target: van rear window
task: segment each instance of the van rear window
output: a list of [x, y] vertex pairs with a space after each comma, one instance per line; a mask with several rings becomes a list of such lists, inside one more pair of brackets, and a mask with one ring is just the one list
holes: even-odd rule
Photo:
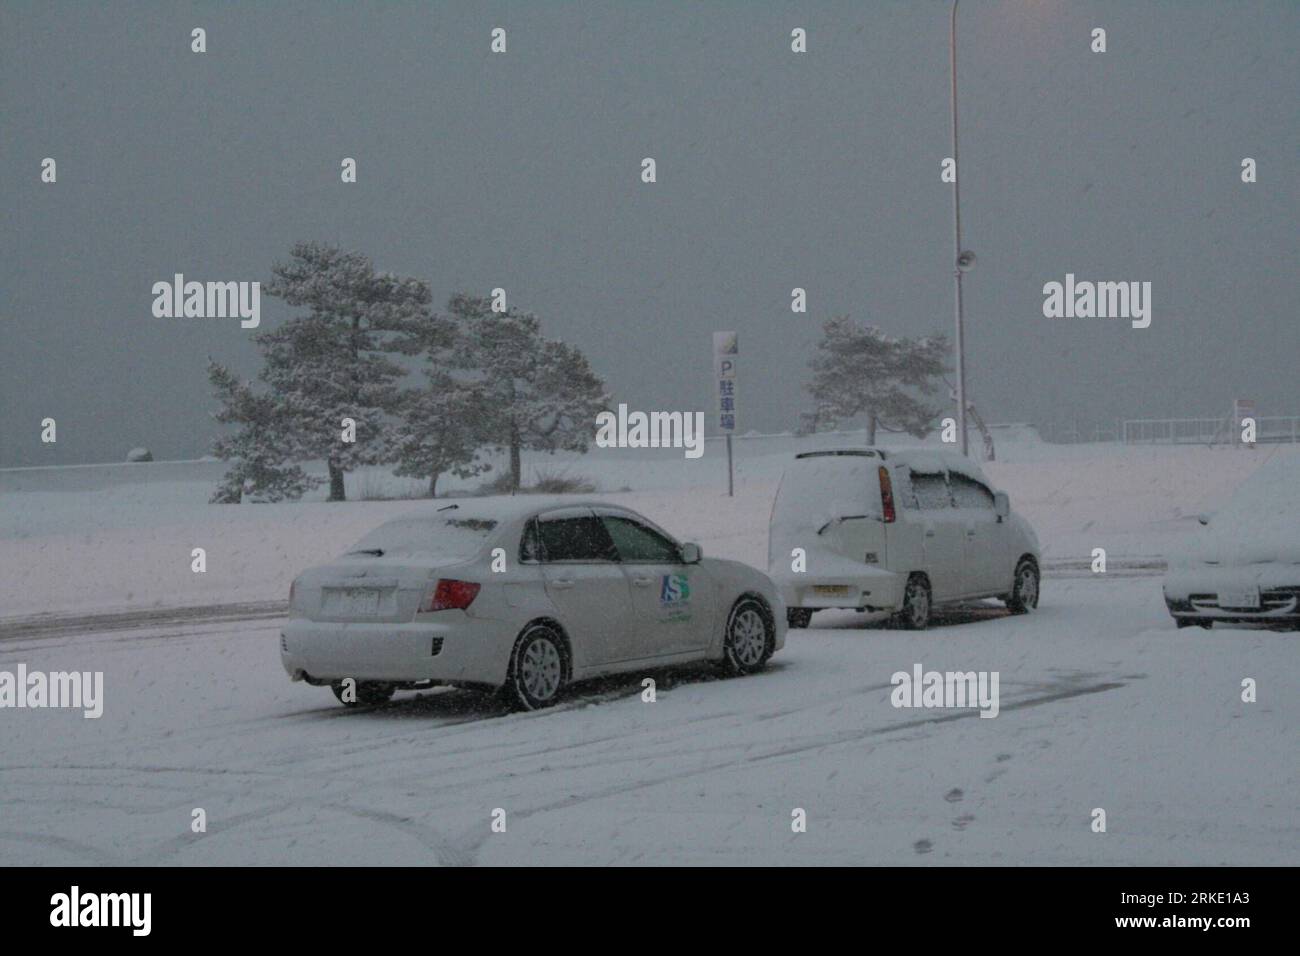
[[860, 455], [802, 457], [787, 468], [779, 489], [773, 512], [773, 525], [790, 524], [794, 528], [819, 528], [830, 520], [847, 517], [881, 517], [882, 509], [878, 475], [879, 459]]

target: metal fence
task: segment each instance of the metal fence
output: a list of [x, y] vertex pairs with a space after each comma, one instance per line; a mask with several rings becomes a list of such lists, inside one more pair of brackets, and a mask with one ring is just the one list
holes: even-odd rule
[[1056, 444], [1115, 442], [1120, 441], [1122, 433], [1122, 422], [1117, 420], [1106, 422], [1072, 420], [1066, 421], [1058, 421], [1044, 420], [1037, 425], [1037, 430], [1045, 442]]
[[[1152, 444], [1212, 444], [1217, 442], [1234, 444], [1240, 442], [1240, 426], [1226, 416], [1217, 418], [1151, 419], [1125, 420], [1122, 424], [1122, 441], [1127, 444], [1145, 443]], [[1256, 443], [1297, 443], [1300, 439], [1300, 416], [1256, 417]]]

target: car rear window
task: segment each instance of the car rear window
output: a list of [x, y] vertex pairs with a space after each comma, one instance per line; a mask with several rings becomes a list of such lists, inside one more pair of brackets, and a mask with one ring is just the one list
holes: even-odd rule
[[471, 558], [480, 551], [498, 523], [494, 520], [467, 516], [439, 516], [435, 517], [398, 519], [384, 524], [367, 534], [349, 550], [349, 554], [367, 553], [398, 554], [420, 553], [442, 557]]

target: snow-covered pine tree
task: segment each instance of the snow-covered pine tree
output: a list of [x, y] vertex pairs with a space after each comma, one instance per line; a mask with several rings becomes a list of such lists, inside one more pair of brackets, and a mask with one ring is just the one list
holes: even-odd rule
[[875, 444], [877, 427], [924, 437], [941, 409], [924, 402], [923, 397], [934, 394], [945, 370], [949, 347], [943, 335], [914, 338], [895, 338], [872, 325], [860, 325], [846, 316], [833, 318], [823, 324], [823, 337], [810, 364], [814, 376], [807, 388], [815, 403], [815, 412], [804, 415], [805, 425], [827, 419], [846, 419], [861, 415], [866, 416], [868, 444]]
[[538, 317], [512, 308], [500, 314], [492, 311], [489, 299], [460, 294], [452, 296], [447, 310], [461, 337], [453, 359], [455, 366], [469, 375], [479, 397], [473, 427], [487, 442], [509, 451], [511, 489], [518, 490], [521, 480], [521, 453], [523, 449], [547, 451], [568, 450], [585, 452], [594, 433], [596, 415], [607, 407], [609, 399], [604, 384], [579, 349], [541, 335]]
[[424, 387], [404, 392], [401, 421], [392, 434], [398, 464], [394, 474], [429, 479], [429, 497], [436, 497], [438, 476], [448, 472], [463, 479], [489, 470], [490, 464], [480, 461], [480, 447], [490, 439], [481, 432], [481, 410], [488, 406], [481, 384], [452, 374], [456, 347], [462, 342], [452, 323], [439, 318], [425, 337], [426, 359]]
[[[329, 501], [345, 500], [344, 473], [357, 467], [394, 460], [394, 443], [383, 433], [387, 418], [401, 411], [403, 395], [398, 383], [406, 371], [392, 356], [417, 352], [432, 320], [430, 288], [425, 281], [376, 272], [369, 257], [325, 244], [304, 241], [294, 246], [288, 263], [277, 263], [265, 291], [292, 306], [307, 308], [307, 314], [292, 318], [276, 329], [260, 333], [255, 337], [266, 361], [260, 376], [270, 387], [294, 450], [299, 459], [325, 459], [329, 472]], [[355, 421], [355, 442], [343, 441], [343, 419]]]
[[209, 380], [222, 407], [213, 415], [219, 423], [238, 426], [237, 432], [219, 437], [212, 450], [219, 459], [233, 462], [211, 499], [212, 503], [240, 503], [245, 495], [267, 502], [299, 498], [303, 493], [321, 483], [323, 479], [310, 476], [299, 466], [286, 463], [286, 449], [290, 447], [282, 430], [276, 402], [272, 396], [255, 392], [250, 384], [240, 380], [226, 368], [210, 360], [208, 368]]

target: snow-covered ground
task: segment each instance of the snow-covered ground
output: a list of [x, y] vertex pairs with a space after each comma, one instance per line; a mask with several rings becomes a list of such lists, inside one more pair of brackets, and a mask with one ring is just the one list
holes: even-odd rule
[[[920, 634], [869, 627], [852, 613], [823, 614], [757, 677], [719, 681], [702, 669], [659, 674], [657, 702], [642, 702], [640, 676], [585, 689], [556, 711], [507, 715], [480, 696], [458, 691], [400, 695], [390, 706], [360, 713], [341, 709], [327, 690], [289, 684], [278, 665], [277, 620], [101, 630], [81, 623], [72, 632], [0, 641], [0, 667], [104, 670], [106, 705], [98, 721], [67, 711], [7, 711], [1, 771], [0, 861], [11, 864], [508, 863], [797, 863], [1294, 864], [1300, 861], [1300, 804], [1295, 742], [1299, 708], [1296, 635], [1244, 630], [1175, 631], [1166, 617], [1154, 578], [1049, 579], [1039, 613], [1012, 619], [993, 607], [948, 615], [934, 630]], [[919, 662], [927, 669], [1000, 671], [1001, 712], [990, 720], [971, 710], [902, 710], [890, 706], [890, 676]], [[1240, 702], [1241, 678], [1259, 681], [1259, 702]], [[207, 834], [189, 832], [193, 808], [207, 811]], [[807, 833], [790, 830], [795, 807], [807, 811]], [[1107, 812], [1107, 833], [1091, 832], [1091, 812]], [[506, 833], [490, 830], [495, 809], [505, 809]]]
[[[290, 684], [278, 664], [278, 615], [289, 581], [303, 566], [334, 553], [385, 518], [430, 505], [415, 501], [216, 506], [204, 503], [220, 465], [118, 465], [115, 479], [66, 469], [0, 472], [0, 669], [104, 671], [106, 701], [99, 720], [60, 710], [0, 710], [0, 863], [320, 864], [325, 863], [809, 863], [1300, 864], [1300, 769], [1294, 733], [1300, 717], [1300, 635], [1247, 629], [1175, 630], [1162, 605], [1158, 576], [1049, 571], [1038, 612], [1010, 618], [995, 602], [946, 613], [930, 632], [893, 631], [851, 612], [820, 613], [759, 676], [719, 681], [705, 668], [656, 673], [658, 700], [642, 702], [641, 674], [581, 689], [555, 711], [508, 715], [487, 699], [461, 690], [403, 694], [387, 707], [346, 712], [325, 689]], [[1009, 445], [986, 470], [1037, 527], [1049, 562], [1085, 561], [1095, 545], [1139, 564], [1159, 559], [1270, 451]], [[738, 496], [725, 497], [725, 466], [714, 445], [700, 462], [625, 453], [558, 462], [713, 554], [764, 564], [770, 495], [795, 439], [738, 441]], [[890, 699], [892, 673], [923, 669], [1000, 672], [1001, 711], [983, 720], [976, 710], [894, 709]], [[207, 574], [190, 572], [190, 548], [207, 548]], [[1258, 681], [1258, 702], [1241, 702], [1242, 679]], [[206, 811], [207, 833], [190, 832], [193, 809]], [[1093, 808], [1106, 810], [1107, 833], [1091, 831]], [[807, 811], [807, 832], [791, 832], [794, 809]], [[492, 832], [495, 809], [505, 810], [506, 832]], [[168, 609], [241, 602], [241, 607]]]

